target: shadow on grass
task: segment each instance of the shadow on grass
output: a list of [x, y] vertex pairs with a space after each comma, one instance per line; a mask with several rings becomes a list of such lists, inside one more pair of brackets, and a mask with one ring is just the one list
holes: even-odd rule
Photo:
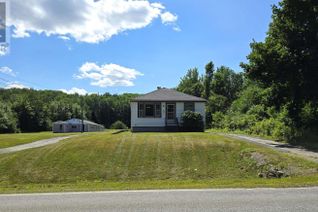
[[120, 133], [129, 131], [129, 129], [122, 129], [118, 130], [112, 133], [113, 134], [119, 134]]

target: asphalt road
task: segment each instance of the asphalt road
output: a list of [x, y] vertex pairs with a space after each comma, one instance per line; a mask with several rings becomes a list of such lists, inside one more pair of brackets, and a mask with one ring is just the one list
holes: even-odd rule
[[216, 189], [194, 190], [161, 190], [139, 191], [90, 192], [70, 193], [33, 194], [11, 195], [0, 195], [0, 211], [91, 211], [254, 211], [277, 211], [281, 212], [286, 211], [318, 211], [318, 187], [312, 188], [299, 188], [277, 189]]

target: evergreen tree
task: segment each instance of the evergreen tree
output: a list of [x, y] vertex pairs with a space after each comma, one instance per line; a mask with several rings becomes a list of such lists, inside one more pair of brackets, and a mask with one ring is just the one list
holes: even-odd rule
[[214, 65], [212, 61], [211, 61], [205, 66], [205, 70], [204, 87], [204, 98], [207, 99], [210, 97], [211, 90], [211, 86], [214, 70]]

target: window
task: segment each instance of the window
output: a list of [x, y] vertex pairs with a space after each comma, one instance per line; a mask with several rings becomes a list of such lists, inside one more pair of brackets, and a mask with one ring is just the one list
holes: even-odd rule
[[194, 113], [195, 109], [194, 102], [184, 102], [184, 111], [185, 111], [189, 110], [187, 111], [193, 111]]
[[160, 118], [161, 116], [161, 103], [139, 103], [138, 106], [138, 117], [147, 117]]
[[161, 116], [161, 103], [157, 103], [156, 105], [155, 103], [155, 117], [160, 118]]
[[138, 117], [144, 117], [145, 116], [145, 112], [144, 109], [145, 105], [143, 103], [139, 103], [138, 106]]
[[145, 109], [146, 107], [145, 112], [145, 116], [148, 117], [154, 117], [155, 112], [154, 109], [154, 104], [145, 104]]

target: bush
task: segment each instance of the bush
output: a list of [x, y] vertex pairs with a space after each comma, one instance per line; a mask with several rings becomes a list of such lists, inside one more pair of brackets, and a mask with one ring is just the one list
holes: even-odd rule
[[123, 122], [118, 120], [119, 121], [114, 122], [111, 126], [110, 128], [113, 129], [128, 129], [128, 128]]
[[216, 128], [221, 129], [219, 128], [224, 128], [224, 117], [225, 115], [221, 112], [214, 112], [216, 113], [212, 114], [212, 121], [211, 126], [212, 128]]
[[186, 111], [182, 113], [181, 118], [182, 122], [182, 126], [184, 131], [202, 132], [204, 131], [204, 126], [203, 119], [200, 113], [190, 111]]

